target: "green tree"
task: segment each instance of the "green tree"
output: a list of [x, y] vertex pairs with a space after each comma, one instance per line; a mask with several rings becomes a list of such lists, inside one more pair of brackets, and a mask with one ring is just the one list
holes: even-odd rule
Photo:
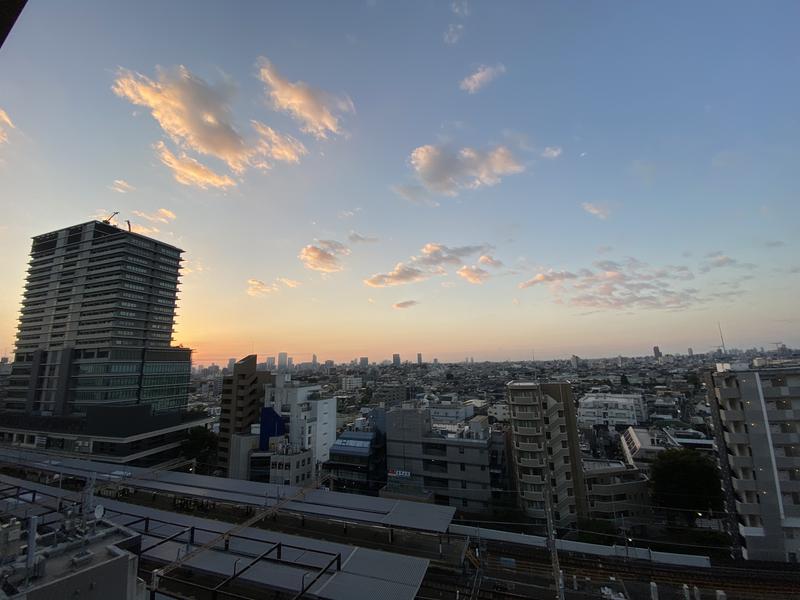
[[714, 461], [706, 455], [692, 449], [670, 449], [660, 453], [654, 461], [650, 470], [653, 500], [655, 504], [667, 510], [670, 516], [680, 515], [693, 524], [699, 513], [707, 513], [709, 509], [718, 510], [722, 508], [722, 498], [720, 474]]
[[198, 471], [204, 471], [213, 466], [216, 462], [217, 455], [218, 435], [212, 431], [203, 427], [198, 426], [189, 430], [187, 437], [183, 444], [183, 453], [187, 458], [196, 459], [199, 464]]

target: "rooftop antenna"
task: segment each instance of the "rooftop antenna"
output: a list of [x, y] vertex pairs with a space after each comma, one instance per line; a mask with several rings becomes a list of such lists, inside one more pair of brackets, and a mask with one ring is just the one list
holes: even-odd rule
[[723, 335], [720, 323], [718, 320], [718, 327], [720, 336], [722, 351], [723, 349], [723, 354], [727, 354]]

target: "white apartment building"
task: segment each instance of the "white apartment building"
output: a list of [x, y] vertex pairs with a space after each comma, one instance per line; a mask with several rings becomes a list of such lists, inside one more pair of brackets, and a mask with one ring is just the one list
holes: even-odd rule
[[592, 427], [596, 425], [604, 425], [612, 428], [618, 425], [633, 426], [647, 422], [647, 413], [645, 400], [641, 394], [627, 394], [589, 393], [582, 397], [578, 403], [577, 415], [579, 426], [584, 427]]
[[314, 459], [318, 463], [325, 463], [329, 458], [330, 448], [336, 439], [336, 421], [337, 401], [335, 397], [320, 398], [321, 385], [306, 385], [291, 381], [289, 374], [277, 377], [275, 385], [265, 386], [264, 406], [273, 406], [276, 412], [289, 419], [288, 428], [290, 444], [296, 448], [311, 449]]
[[362, 378], [358, 376], [346, 375], [341, 377], [341, 391], [348, 392], [355, 391], [361, 388], [363, 384]]

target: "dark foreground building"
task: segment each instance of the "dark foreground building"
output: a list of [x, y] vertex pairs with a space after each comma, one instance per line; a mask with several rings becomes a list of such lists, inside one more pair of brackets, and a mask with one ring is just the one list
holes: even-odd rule
[[94, 220], [33, 238], [12, 369], [5, 398], [0, 405], [0, 443], [93, 455], [104, 460], [141, 465], [157, 464], [177, 457], [187, 429], [210, 422], [203, 413], [187, 412], [191, 349], [171, 346], [182, 249]]

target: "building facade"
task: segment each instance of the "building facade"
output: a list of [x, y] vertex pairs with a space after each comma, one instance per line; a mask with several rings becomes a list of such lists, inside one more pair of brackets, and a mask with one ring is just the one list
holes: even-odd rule
[[0, 409], [0, 431], [3, 441], [41, 448], [106, 456], [110, 460], [147, 465], [177, 457], [187, 429], [210, 422], [203, 414], [187, 412], [192, 350], [171, 346], [182, 250], [175, 247], [97, 220], [33, 237], [13, 363]]
[[735, 517], [735, 526], [742, 555], [745, 559], [800, 562], [800, 367], [751, 369], [746, 365], [720, 365], [707, 379], [728, 513]]
[[647, 409], [645, 400], [641, 394], [624, 394], [590, 393], [585, 395], [579, 400], [577, 414], [579, 426], [584, 427], [605, 426], [611, 429], [617, 426], [634, 426], [647, 422]]
[[576, 420], [576, 410], [570, 385], [566, 383], [538, 383], [514, 381], [507, 384], [508, 403], [510, 410], [513, 461], [521, 508], [532, 518], [542, 524], [546, 523], [546, 509], [551, 507], [556, 527], [569, 527], [588, 515], [588, 510]]

